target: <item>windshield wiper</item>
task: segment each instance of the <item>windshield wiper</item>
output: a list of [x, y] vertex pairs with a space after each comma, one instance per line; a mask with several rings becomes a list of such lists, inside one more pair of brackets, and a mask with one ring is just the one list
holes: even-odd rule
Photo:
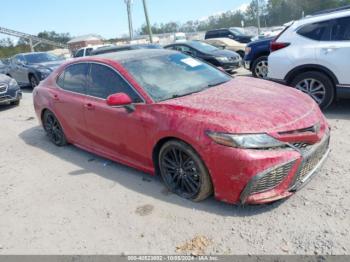
[[171, 98], [173, 99], [186, 96], [201, 92], [202, 91], [204, 90], [198, 90], [193, 92], [182, 94], [174, 94]]
[[227, 83], [229, 81], [221, 81], [223, 82], [213, 83], [215, 84], [210, 84], [207, 86], [208, 88], [213, 87]]

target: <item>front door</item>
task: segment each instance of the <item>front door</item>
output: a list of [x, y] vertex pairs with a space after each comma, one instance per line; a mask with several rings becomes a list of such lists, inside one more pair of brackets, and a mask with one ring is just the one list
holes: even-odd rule
[[[148, 165], [147, 161], [144, 157], [146, 136], [143, 124], [143, 108], [146, 106], [142, 101], [141, 97], [133, 89], [121, 76], [120, 74], [110, 67], [105, 65], [92, 63], [90, 73], [88, 80], [87, 96], [85, 104], [85, 118], [90, 141], [96, 151], [108, 156], [129, 162], [136, 161], [141, 164]], [[117, 93], [127, 93], [135, 103], [135, 112], [129, 112], [123, 107], [112, 107], [107, 105], [106, 100], [108, 96]]]

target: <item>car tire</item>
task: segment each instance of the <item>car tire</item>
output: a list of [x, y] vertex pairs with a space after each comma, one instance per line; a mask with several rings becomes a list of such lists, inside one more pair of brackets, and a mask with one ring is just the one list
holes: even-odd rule
[[213, 188], [209, 173], [202, 160], [192, 147], [181, 141], [175, 140], [170, 140], [164, 144], [159, 153], [159, 158], [158, 160], [160, 173], [166, 185], [170, 191], [184, 198], [197, 202], [204, 200], [212, 194]]
[[43, 126], [46, 133], [52, 143], [59, 147], [67, 145], [67, 140], [61, 125], [54, 114], [50, 111], [46, 110], [43, 116], [42, 123], [43, 121]]
[[237, 52], [243, 60], [244, 57], [245, 55], [245, 52], [241, 50], [237, 51]]
[[333, 102], [335, 95], [335, 90], [334, 85], [331, 79], [326, 75], [322, 73], [315, 71], [308, 72], [302, 73], [292, 79], [291, 84], [292, 87], [296, 88], [310, 96], [317, 102], [321, 109], [327, 108]]
[[258, 78], [263, 79], [267, 78], [268, 74], [268, 56], [262, 56], [258, 58], [253, 62], [251, 70], [254, 77]]
[[16, 100], [16, 101], [11, 102], [11, 105], [18, 106], [20, 104], [20, 100]]
[[29, 79], [30, 85], [33, 89], [38, 85], [40, 81], [33, 75], [31, 75], [33, 74], [29, 75]]

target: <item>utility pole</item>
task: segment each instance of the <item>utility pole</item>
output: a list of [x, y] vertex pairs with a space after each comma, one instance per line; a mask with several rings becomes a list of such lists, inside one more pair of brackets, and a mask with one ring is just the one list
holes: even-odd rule
[[257, 18], [258, 30], [258, 34], [259, 36], [261, 32], [260, 17], [260, 5], [259, 0], [256, 0], [257, 4]]
[[132, 4], [132, 0], [124, 0], [126, 5], [127, 5], [128, 20], [129, 30], [130, 40], [134, 39], [133, 38], [133, 30], [132, 19], [131, 8]]
[[144, 11], [147, 25], [150, 41], [150, 43], [153, 43], [152, 29], [150, 23], [148, 13], [147, 7], [146, 0], [143, 0]]

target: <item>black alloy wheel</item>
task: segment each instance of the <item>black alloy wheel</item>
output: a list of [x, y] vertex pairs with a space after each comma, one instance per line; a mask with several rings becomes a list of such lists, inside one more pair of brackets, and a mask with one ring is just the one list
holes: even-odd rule
[[48, 111], [47, 110], [44, 114], [43, 119], [43, 123], [44, 129], [47, 135], [52, 143], [58, 146], [63, 146], [67, 144], [67, 141], [62, 128], [59, 122], [52, 112]]
[[206, 199], [212, 192], [212, 183], [208, 172], [202, 161], [194, 150], [186, 144], [180, 141], [173, 140], [166, 143], [162, 148], [159, 155], [159, 165], [161, 174], [166, 185], [171, 191], [181, 197], [195, 201], [200, 201]]

